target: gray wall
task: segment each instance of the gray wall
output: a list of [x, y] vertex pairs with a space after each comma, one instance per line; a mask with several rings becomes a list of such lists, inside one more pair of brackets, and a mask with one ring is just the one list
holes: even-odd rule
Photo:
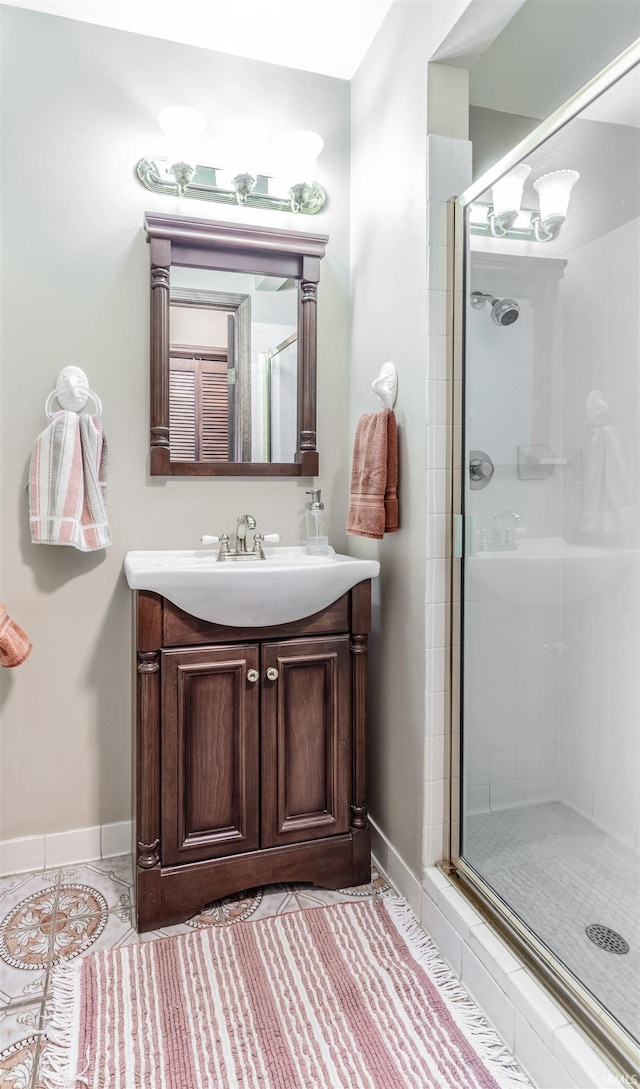
[[[344, 551], [347, 490], [349, 121], [349, 83], [9, 7], [2, 7], [2, 327], [0, 445], [1, 502], [0, 599], [34, 642], [32, 657], [17, 670], [0, 670], [2, 809], [0, 813], [0, 839], [68, 830], [130, 818], [131, 714], [130, 595], [122, 571], [123, 556], [130, 548], [197, 547], [201, 534], [235, 528], [235, 517], [249, 509], [265, 531], [279, 531], [284, 543], [298, 544], [309, 480], [150, 480], [147, 471], [148, 397], [148, 249], [142, 228], [145, 210], [277, 225], [330, 234], [319, 292], [319, 479], [328, 506], [331, 543]], [[172, 102], [196, 104], [211, 119], [251, 116], [280, 128], [314, 128], [326, 139], [317, 174], [329, 193], [328, 207], [318, 219], [245, 211], [149, 194], [134, 177], [138, 159], [159, 149], [158, 110]], [[114, 545], [96, 555], [30, 543], [25, 487], [32, 444], [45, 425], [44, 403], [62, 366], [81, 365], [104, 403], [103, 424], [110, 443], [108, 506]]]
[[480, 176], [586, 84], [640, 36], [640, 3], [636, 0], [527, 0], [471, 69], [469, 79], [469, 137], [473, 144], [473, 179]]
[[379, 600], [371, 649], [369, 780], [370, 814], [414, 874], [420, 873], [423, 799], [423, 766], [426, 706], [425, 631], [426, 513], [427, 357], [426, 172], [427, 150], [427, 66], [430, 57], [458, 17], [465, 3], [395, 3], [352, 82], [352, 306], [351, 435], [361, 413], [378, 411], [380, 404], [370, 387], [384, 361], [393, 360], [398, 370], [399, 485], [400, 531], [378, 542], [349, 537], [352, 552], [381, 559]]
[[527, 0], [473, 67], [470, 74], [470, 101], [473, 105], [544, 119], [557, 109], [640, 35], [640, 5], [637, 0]]

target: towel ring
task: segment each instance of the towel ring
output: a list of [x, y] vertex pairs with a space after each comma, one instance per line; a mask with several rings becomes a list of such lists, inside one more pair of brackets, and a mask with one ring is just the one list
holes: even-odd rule
[[102, 413], [102, 403], [97, 394], [89, 388], [87, 376], [81, 368], [73, 366], [69, 366], [62, 369], [58, 376], [55, 389], [50, 393], [45, 403], [45, 415], [51, 419], [53, 399], [57, 399], [62, 409], [79, 412], [84, 408], [89, 397], [93, 400], [99, 417]]
[[383, 365], [380, 371], [379, 375], [372, 384], [372, 389], [380, 399], [387, 410], [391, 411], [395, 404], [397, 396], [397, 371], [395, 366], [392, 362], [388, 362]]

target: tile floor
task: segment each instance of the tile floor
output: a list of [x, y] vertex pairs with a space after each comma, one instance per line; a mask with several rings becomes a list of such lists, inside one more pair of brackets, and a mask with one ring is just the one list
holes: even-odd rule
[[384, 894], [391, 891], [387, 879], [373, 867], [371, 883], [353, 889], [330, 891], [307, 885], [276, 885], [237, 894], [211, 905], [184, 924], [139, 936], [132, 923], [132, 864], [128, 855], [84, 864], [0, 878], [0, 1089], [43, 1089], [37, 1072], [46, 1043], [47, 1001], [52, 968], [91, 951], [187, 932], [194, 927], [227, 926], [243, 919], [253, 919], [319, 905]]
[[[633, 1036], [640, 1040], [640, 877], [638, 856], [570, 808], [556, 801], [477, 815], [467, 818], [464, 857], [574, 974]], [[627, 954], [614, 954], [595, 945], [586, 935], [586, 926], [601, 923], [622, 935], [630, 946]]]

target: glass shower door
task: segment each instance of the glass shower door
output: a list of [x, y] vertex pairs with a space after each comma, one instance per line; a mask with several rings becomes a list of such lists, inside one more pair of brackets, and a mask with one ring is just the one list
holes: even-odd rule
[[640, 753], [639, 651], [640, 613], [640, 343], [638, 318], [640, 233], [640, 84], [637, 65], [550, 135], [534, 138], [522, 164], [512, 157], [507, 172], [512, 189], [522, 190], [521, 210], [505, 204], [496, 176], [484, 191], [477, 185], [462, 200], [464, 223], [463, 475], [461, 503], [465, 527], [461, 578], [460, 863], [497, 903], [630, 1040], [640, 1041], [639, 789]]

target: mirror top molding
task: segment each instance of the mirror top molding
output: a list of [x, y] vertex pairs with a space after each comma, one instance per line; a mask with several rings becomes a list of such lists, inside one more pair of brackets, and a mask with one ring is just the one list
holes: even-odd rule
[[154, 239], [164, 239], [190, 247], [206, 247], [213, 250], [247, 251], [251, 253], [294, 254], [322, 259], [329, 236], [281, 229], [176, 216], [158, 213], [145, 213], [145, 228], [147, 232], [147, 241]]
[[[319, 460], [316, 442], [317, 287], [320, 277], [320, 265], [329, 236], [280, 229], [147, 212], [144, 224], [150, 249], [151, 278], [150, 455], [149, 471], [151, 476], [316, 476]], [[235, 273], [247, 273], [298, 281], [297, 361], [297, 426], [293, 460], [286, 462], [241, 460], [241, 454], [230, 452], [228, 459], [182, 460], [172, 455], [170, 430], [171, 266]], [[236, 407], [233, 418], [249, 420], [251, 416], [251, 392], [248, 379], [244, 389], [234, 386], [230, 395], [229, 421], [232, 417], [232, 399]], [[229, 451], [247, 450], [252, 446], [246, 433], [233, 439], [232, 427], [242, 426], [229, 423]], [[291, 452], [294, 447], [292, 431]]]

